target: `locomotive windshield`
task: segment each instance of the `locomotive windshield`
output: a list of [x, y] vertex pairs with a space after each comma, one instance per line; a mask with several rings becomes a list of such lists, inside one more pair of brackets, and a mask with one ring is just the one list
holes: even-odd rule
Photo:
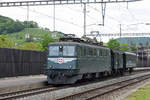
[[49, 56], [74, 56], [75, 54], [75, 46], [50, 46], [49, 49]]

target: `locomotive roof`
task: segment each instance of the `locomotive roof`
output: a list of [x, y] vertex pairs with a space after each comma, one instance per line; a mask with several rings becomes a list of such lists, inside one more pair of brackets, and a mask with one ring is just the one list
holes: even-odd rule
[[110, 50], [109, 48], [95, 45], [83, 43], [73, 42], [52, 42], [54, 43], [50, 43], [49, 46], [60, 45], [75, 45], [86, 46], [93, 47], [97, 48], [97, 47], [105, 49], [109, 49]]
[[129, 55], [136, 56], [136, 54], [131, 52], [127, 52], [118, 50], [111, 50], [115, 53], [117, 53]]

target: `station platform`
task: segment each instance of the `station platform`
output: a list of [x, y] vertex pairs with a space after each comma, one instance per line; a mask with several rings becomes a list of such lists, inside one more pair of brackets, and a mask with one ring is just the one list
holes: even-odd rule
[[11, 92], [21, 90], [30, 89], [40, 87], [45, 86], [47, 82], [47, 77], [44, 75], [35, 75], [33, 76], [24, 76], [14, 77], [4, 78], [0, 79], [0, 93], [9, 92]]

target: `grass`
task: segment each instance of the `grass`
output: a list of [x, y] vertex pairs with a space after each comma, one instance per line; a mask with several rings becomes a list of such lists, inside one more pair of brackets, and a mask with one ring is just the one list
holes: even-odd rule
[[122, 100], [150, 100], [150, 84], [142, 88], [140, 88], [135, 92], [130, 95], [124, 99]]
[[[47, 30], [36, 28], [30, 28], [28, 29], [29, 30], [25, 29], [20, 32], [9, 34], [7, 34], [9, 38], [11, 38], [12, 39], [14, 43], [19, 43], [17, 44], [24, 45], [22, 44], [26, 43], [25, 34], [26, 36], [27, 30], [32, 37], [40, 38], [47, 34], [51, 34], [50, 35], [53, 33]], [[63, 34], [57, 34], [57, 38], [58, 38]], [[40, 42], [35, 40], [32, 42], [38, 42], [36, 43]]]

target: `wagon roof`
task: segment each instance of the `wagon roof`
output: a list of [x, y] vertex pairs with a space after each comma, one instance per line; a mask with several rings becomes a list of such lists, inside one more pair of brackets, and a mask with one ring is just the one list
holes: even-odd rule
[[135, 53], [127, 52], [123, 52], [128, 55], [132, 55], [136, 56], [136, 54]]
[[125, 52], [118, 50], [114, 50], [110, 49], [115, 53], [123, 54]]

